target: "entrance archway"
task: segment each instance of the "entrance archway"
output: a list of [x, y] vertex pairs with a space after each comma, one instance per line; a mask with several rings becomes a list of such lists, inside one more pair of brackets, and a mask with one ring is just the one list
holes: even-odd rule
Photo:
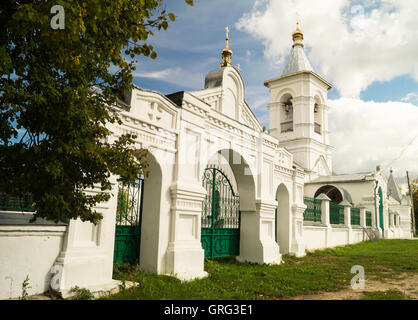
[[255, 185], [253, 176], [249, 166], [243, 157], [236, 151], [229, 149], [223, 149], [218, 151], [210, 158], [209, 163], [211, 159], [221, 157], [224, 161], [224, 165], [219, 167], [207, 165], [202, 174], [202, 184], [207, 191], [207, 195], [202, 207], [201, 234], [202, 247], [205, 251], [205, 257], [209, 258], [225, 256], [237, 256], [246, 255], [246, 250], [250, 250], [251, 245], [245, 245], [246, 241], [250, 238], [248, 235], [253, 225], [247, 217], [247, 211], [255, 212]]
[[201, 224], [202, 222], [201, 238], [202, 246], [205, 252], [205, 258], [211, 258], [233, 256], [239, 256], [240, 221], [239, 198], [230, 181], [224, 172], [219, 168], [213, 166], [205, 169], [203, 177], [203, 186], [207, 192], [203, 205]]
[[114, 250], [114, 264], [118, 263], [121, 265], [139, 263], [141, 229], [144, 187], [144, 180], [143, 175], [139, 175], [137, 180], [133, 183], [129, 184], [124, 184], [118, 180], [117, 210], [116, 215], [115, 239]]
[[146, 169], [148, 175], [139, 175], [137, 181], [133, 184], [127, 185], [119, 184], [118, 200], [116, 222], [114, 256], [114, 264], [118, 261], [122, 264], [140, 264], [141, 268], [148, 271], [154, 271], [157, 265], [158, 251], [158, 224], [160, 212], [162, 172], [159, 164], [154, 156], [147, 151], [145, 160], [149, 166]]

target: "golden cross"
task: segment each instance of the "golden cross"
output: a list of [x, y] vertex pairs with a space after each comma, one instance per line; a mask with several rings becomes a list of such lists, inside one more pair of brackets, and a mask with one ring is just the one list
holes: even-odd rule
[[229, 30], [228, 26], [225, 27], [226, 33], [226, 39], [229, 39]]

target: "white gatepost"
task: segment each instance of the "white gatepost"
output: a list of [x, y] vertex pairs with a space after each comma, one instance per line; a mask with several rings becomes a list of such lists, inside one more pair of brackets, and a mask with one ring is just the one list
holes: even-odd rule
[[260, 235], [259, 240], [261, 243], [260, 254], [262, 255], [262, 259], [258, 262], [262, 263], [280, 264], [281, 258], [280, 250], [279, 246], [275, 240], [275, 211], [277, 207], [277, 200], [256, 200], [256, 212], [259, 217], [259, 231]]
[[172, 202], [171, 213], [171, 224], [170, 241], [168, 245], [167, 252], [166, 273], [185, 281], [206, 277], [208, 273], [204, 271], [204, 251], [201, 244], [201, 223], [202, 203], [206, 194], [206, 190], [200, 185], [173, 184], [170, 189]]
[[[51, 287], [65, 298], [71, 295], [70, 290], [75, 286], [88, 289], [94, 293], [102, 292], [104, 293], [115, 290], [119, 287], [120, 281], [112, 280], [115, 231], [118, 186], [115, 175], [110, 178], [112, 185], [112, 196], [109, 201], [97, 205], [94, 209], [103, 215], [103, 218], [97, 226], [89, 222], [83, 222], [79, 219], [70, 221], [62, 250], [54, 265], [54, 283], [51, 283]], [[85, 192], [92, 194], [100, 192], [99, 188]]]
[[330, 242], [331, 234], [332, 230], [330, 222], [330, 203], [331, 199], [326, 195], [322, 192], [320, 195], [316, 197], [316, 199], [321, 201], [321, 222], [326, 226], [325, 247], [329, 247], [328, 246]]
[[281, 256], [279, 246], [274, 240], [275, 224], [275, 210], [277, 207], [277, 200], [270, 201], [257, 199], [255, 204], [256, 210], [254, 211], [241, 211], [240, 251], [240, 255], [236, 259], [241, 262], [280, 264], [281, 260]]
[[351, 222], [351, 209], [352, 205], [346, 200], [344, 200], [339, 204], [342, 205], [344, 208], [344, 223], [345, 225], [348, 229], [347, 238], [347, 242], [348, 244], [353, 243], [353, 238]]
[[292, 212], [293, 216], [292, 223], [293, 226], [292, 231], [292, 239], [291, 250], [290, 254], [291, 254], [297, 257], [302, 257], [306, 255], [305, 248], [306, 250], [306, 246], [303, 240], [303, 214], [307, 207], [305, 204], [296, 203], [292, 205]]

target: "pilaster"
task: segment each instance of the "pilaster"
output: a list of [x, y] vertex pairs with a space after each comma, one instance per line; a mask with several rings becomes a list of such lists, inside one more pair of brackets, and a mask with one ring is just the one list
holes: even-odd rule
[[353, 235], [351, 223], [351, 204], [347, 201], [345, 200], [341, 202], [340, 205], [344, 206], [344, 223], [347, 228], [348, 228], [347, 241], [349, 244], [353, 243]]
[[[69, 291], [76, 286], [88, 289], [93, 292], [109, 291], [118, 287], [120, 281], [112, 280], [113, 268], [114, 242], [118, 187], [115, 175], [109, 179], [112, 183], [111, 197], [109, 201], [100, 204], [94, 209], [103, 215], [103, 219], [96, 225], [89, 222], [83, 222], [79, 219], [70, 221], [62, 252], [60, 254], [55, 263], [54, 268], [57, 272], [55, 276], [58, 280], [54, 289], [59, 292], [65, 298], [71, 295]], [[86, 190], [86, 193], [96, 193], [100, 190], [92, 189], [94, 190]]]
[[297, 257], [301, 257], [306, 255], [305, 250], [306, 246], [303, 240], [303, 214], [307, 206], [304, 204], [298, 203], [292, 204], [292, 227], [293, 225], [292, 233], [292, 237], [291, 250], [289, 253]]
[[328, 247], [330, 242], [332, 229], [330, 222], [330, 203], [331, 199], [323, 193], [320, 194], [320, 195], [316, 197], [316, 199], [321, 200], [321, 221], [326, 227], [325, 247]]
[[186, 185], [177, 183], [172, 185], [170, 189], [172, 202], [171, 213], [171, 225], [170, 240], [168, 245], [166, 263], [166, 273], [177, 277], [182, 280], [189, 280], [206, 277], [208, 273], [204, 271], [204, 251], [201, 244], [201, 219], [202, 203], [206, 195], [206, 191], [200, 184], [192, 185]]
[[240, 254], [237, 258], [238, 261], [245, 262], [243, 261], [249, 262], [275, 264], [280, 264], [281, 260], [281, 256], [279, 247], [274, 238], [275, 232], [275, 210], [277, 206], [277, 201], [261, 199], [256, 200], [256, 211], [241, 211], [241, 226], [240, 249]]

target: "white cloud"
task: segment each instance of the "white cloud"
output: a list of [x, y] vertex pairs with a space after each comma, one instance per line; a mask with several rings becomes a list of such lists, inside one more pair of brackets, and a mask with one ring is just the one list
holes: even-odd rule
[[204, 75], [198, 72], [190, 70], [186, 70], [177, 66], [176, 68], [168, 68], [160, 70], [150, 71], [135, 71], [133, 74], [134, 77], [150, 78], [159, 80], [161, 81], [178, 85], [193, 89], [202, 89], [204, 85]]
[[395, 177], [405, 177], [405, 171], [409, 170], [411, 177], [418, 176], [418, 107], [409, 103], [397, 102], [368, 102], [351, 98], [341, 98], [337, 100], [327, 100], [330, 106], [329, 119], [330, 141], [335, 148], [333, 155], [333, 172], [342, 173], [373, 171], [379, 163], [387, 175], [391, 166]]
[[157, 71], [145, 72], [134, 72], [134, 76], [136, 77], [140, 77], [157, 79], [164, 80], [170, 77], [176, 76], [178, 74], [182, 71], [181, 68], [169, 68]]
[[263, 42], [265, 46], [265, 56], [274, 64], [282, 66], [292, 44], [291, 35], [295, 27], [296, 11], [300, 14], [301, 28], [304, 32], [304, 42], [310, 59], [316, 71], [334, 84], [342, 96], [356, 97], [372, 83], [376, 81], [388, 81], [401, 75], [410, 74], [418, 81], [418, 60], [416, 59], [418, 50], [418, 0], [386, 0], [370, 1], [328, 0], [315, 1], [307, 0], [286, 0], [280, 1], [266, 0], [263, 7], [257, 2], [250, 13], [243, 15], [236, 25], [239, 30], [248, 32], [257, 39]]
[[405, 102], [418, 103], [418, 93], [412, 92], [410, 93], [409, 93], [405, 96], [402, 98], [401, 97], [401, 101]]

